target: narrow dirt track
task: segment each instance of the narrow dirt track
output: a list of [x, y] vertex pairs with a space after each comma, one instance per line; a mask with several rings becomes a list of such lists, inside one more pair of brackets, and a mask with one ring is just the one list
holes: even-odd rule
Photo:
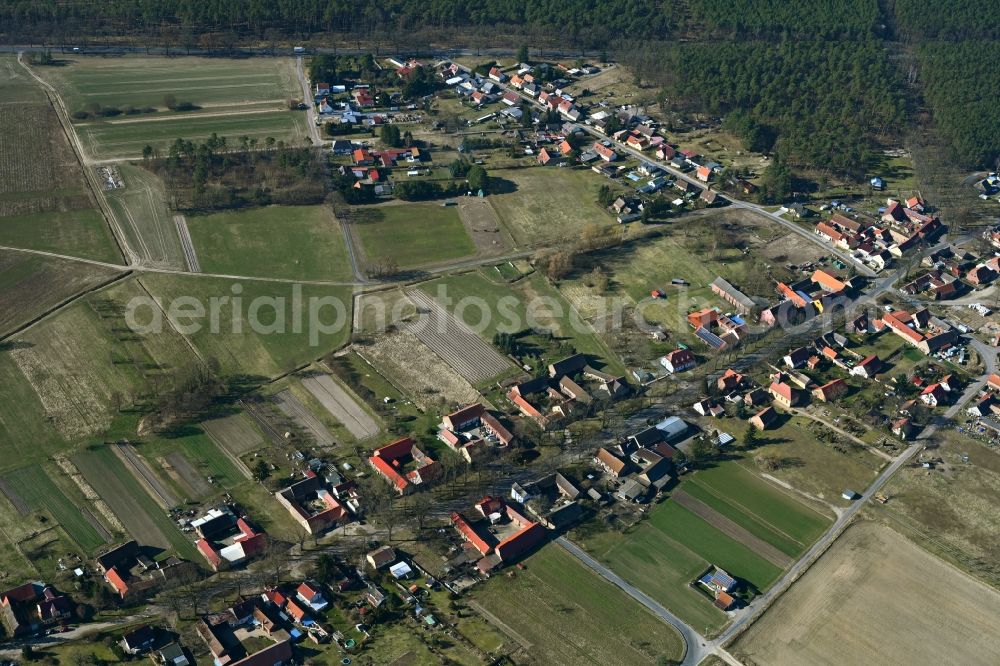
[[724, 534], [746, 546], [753, 551], [776, 566], [784, 569], [792, 563], [792, 558], [768, 543], [752, 534], [744, 528], [716, 511], [696, 498], [681, 491], [676, 491], [671, 495], [671, 499], [704, 520]]
[[176, 226], [189, 271], [195, 273], [200, 273], [201, 270], [193, 243], [187, 226], [186, 219], [183, 215], [175, 215], [173, 218]]

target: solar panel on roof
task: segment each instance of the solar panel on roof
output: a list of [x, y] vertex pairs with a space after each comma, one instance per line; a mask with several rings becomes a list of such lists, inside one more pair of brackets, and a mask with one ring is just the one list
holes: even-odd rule
[[720, 349], [724, 347], [726, 343], [721, 338], [710, 331], [702, 327], [703, 328], [696, 329], [695, 334], [708, 345], [715, 349]]

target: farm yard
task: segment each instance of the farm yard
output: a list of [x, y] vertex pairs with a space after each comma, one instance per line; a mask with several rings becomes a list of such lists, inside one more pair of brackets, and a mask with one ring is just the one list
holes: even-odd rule
[[833, 517], [801, 502], [790, 493], [761, 479], [734, 462], [724, 462], [686, 477], [663, 503], [653, 507], [646, 518], [624, 535], [613, 532], [595, 532], [585, 526], [578, 529], [578, 541], [598, 559], [694, 626], [718, 630], [726, 621], [725, 615], [713, 606], [710, 598], [689, 585], [710, 565], [716, 565], [758, 590], [763, 590], [826, 529]]
[[[887, 664], [938, 663], [996, 663], [1000, 658], [1000, 640], [993, 628], [1000, 608], [1000, 593], [956, 571], [890, 529], [873, 523], [854, 524], [729, 650], [740, 660], [784, 666], [795, 664], [833, 664], [871, 662]], [[927, 636], [939, 636], [942, 640], [927, 640]]]
[[[150, 144], [165, 154], [166, 145], [178, 137], [196, 141], [208, 138], [213, 132], [228, 137], [248, 136], [262, 139], [268, 136], [294, 144], [307, 137], [304, 113], [289, 110], [288, 100], [301, 98], [292, 60], [272, 58], [252, 61], [185, 57], [169, 58], [150, 57], [98, 58], [76, 56], [62, 67], [36, 67], [37, 73], [56, 87], [74, 118], [77, 131], [89, 156], [95, 159], [141, 156], [143, 146]], [[105, 116], [106, 109], [118, 109], [119, 115]]]
[[579, 238], [585, 229], [617, 226], [615, 219], [597, 203], [596, 196], [603, 179], [588, 168], [575, 169], [539, 167], [491, 170], [490, 176], [514, 183], [514, 191], [490, 195], [489, 200], [499, 218], [506, 226], [517, 245], [525, 245]]
[[371, 264], [392, 260], [400, 268], [414, 268], [471, 256], [476, 253], [476, 249], [455, 207], [444, 207], [439, 202], [401, 205], [388, 204], [364, 209], [354, 209], [351, 213], [350, 231], [358, 241], [366, 259]]
[[407, 294], [422, 314], [408, 325], [408, 329], [469, 382], [475, 384], [486, 381], [506, 371], [511, 367], [511, 363], [465, 325], [437, 304], [433, 297], [422, 291], [414, 290]]
[[656, 618], [611, 584], [599, 578], [555, 544], [549, 544], [527, 559], [523, 570], [490, 579], [477, 591], [473, 607], [481, 607], [486, 617], [521, 645], [528, 656], [539, 663], [580, 664], [654, 664], [660, 656], [679, 660], [683, 653], [683, 644], [673, 629]]
[[68, 261], [13, 251], [0, 250], [0, 335], [10, 331], [77, 294], [111, 279], [117, 274], [114, 270], [94, 265]]
[[211, 273], [308, 280], [349, 281], [354, 277], [349, 261], [343, 231], [328, 206], [271, 206], [262, 208], [187, 217], [187, 224], [203, 271]]

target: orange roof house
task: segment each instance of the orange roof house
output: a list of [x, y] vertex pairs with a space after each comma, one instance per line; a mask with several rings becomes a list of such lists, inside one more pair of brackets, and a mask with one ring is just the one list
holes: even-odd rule
[[828, 402], [836, 399], [846, 394], [848, 390], [848, 386], [843, 379], [837, 379], [816, 388], [812, 392], [814, 397], [824, 402]]
[[847, 284], [839, 279], [822, 270], [816, 270], [811, 277], [812, 282], [819, 285], [823, 288], [830, 292], [838, 292], [846, 289]]

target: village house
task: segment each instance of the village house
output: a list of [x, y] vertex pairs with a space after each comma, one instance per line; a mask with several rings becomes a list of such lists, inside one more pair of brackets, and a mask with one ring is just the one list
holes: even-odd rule
[[858, 363], [850, 370], [850, 374], [868, 379], [873, 379], [881, 370], [881, 362], [877, 355], [872, 354], [866, 357]]
[[432, 482], [440, 478], [442, 471], [440, 464], [425, 454], [410, 437], [405, 437], [375, 450], [368, 462], [394, 489], [400, 495], [407, 494], [423, 483]]
[[0, 593], [0, 618], [8, 637], [19, 637], [68, 620], [72, 615], [72, 603], [69, 598], [42, 582], [38, 581], [23, 584]]
[[451, 518], [454, 528], [470, 547], [482, 556], [476, 563], [476, 567], [480, 573], [487, 575], [504, 564], [508, 564], [525, 555], [547, 539], [547, 531], [541, 524], [530, 520], [502, 499], [486, 496], [476, 504], [475, 509], [482, 518], [471, 522], [462, 512], [452, 512]]
[[765, 431], [774, 425], [778, 417], [778, 413], [772, 407], [768, 406], [761, 410], [747, 421], [755, 428], [760, 431]]
[[836, 379], [813, 389], [812, 393], [813, 397], [823, 402], [831, 402], [841, 397], [847, 393], [849, 388], [844, 379]]
[[275, 493], [276, 500], [289, 512], [293, 519], [309, 534], [319, 534], [350, 521], [350, 516], [346, 508], [339, 503], [331, 491], [330, 485], [314, 471], [310, 470], [305, 473], [305, 477], [286, 488]]
[[798, 391], [785, 382], [773, 382], [768, 389], [773, 398], [775, 403], [784, 408], [788, 409], [796, 405], [798, 401]]
[[628, 463], [620, 458], [616, 456], [606, 449], [602, 447], [597, 452], [593, 461], [609, 474], [616, 478], [625, 473], [628, 467]]
[[215, 571], [228, 567], [236, 566], [255, 556], [262, 554], [266, 550], [267, 536], [263, 531], [259, 531], [250, 525], [248, 517], [237, 516], [229, 506], [222, 505], [207, 512], [202, 516], [189, 523], [199, 537], [195, 544], [197, 548]]
[[695, 367], [696, 363], [696, 359], [693, 353], [687, 349], [677, 349], [666, 354], [660, 361], [661, 365], [671, 374], [682, 372]]
[[194, 565], [171, 556], [157, 562], [143, 553], [141, 548], [135, 540], [131, 540], [105, 552], [95, 558], [95, 565], [106, 581], [122, 599], [133, 597], [163, 586], [187, 573], [193, 572]]

